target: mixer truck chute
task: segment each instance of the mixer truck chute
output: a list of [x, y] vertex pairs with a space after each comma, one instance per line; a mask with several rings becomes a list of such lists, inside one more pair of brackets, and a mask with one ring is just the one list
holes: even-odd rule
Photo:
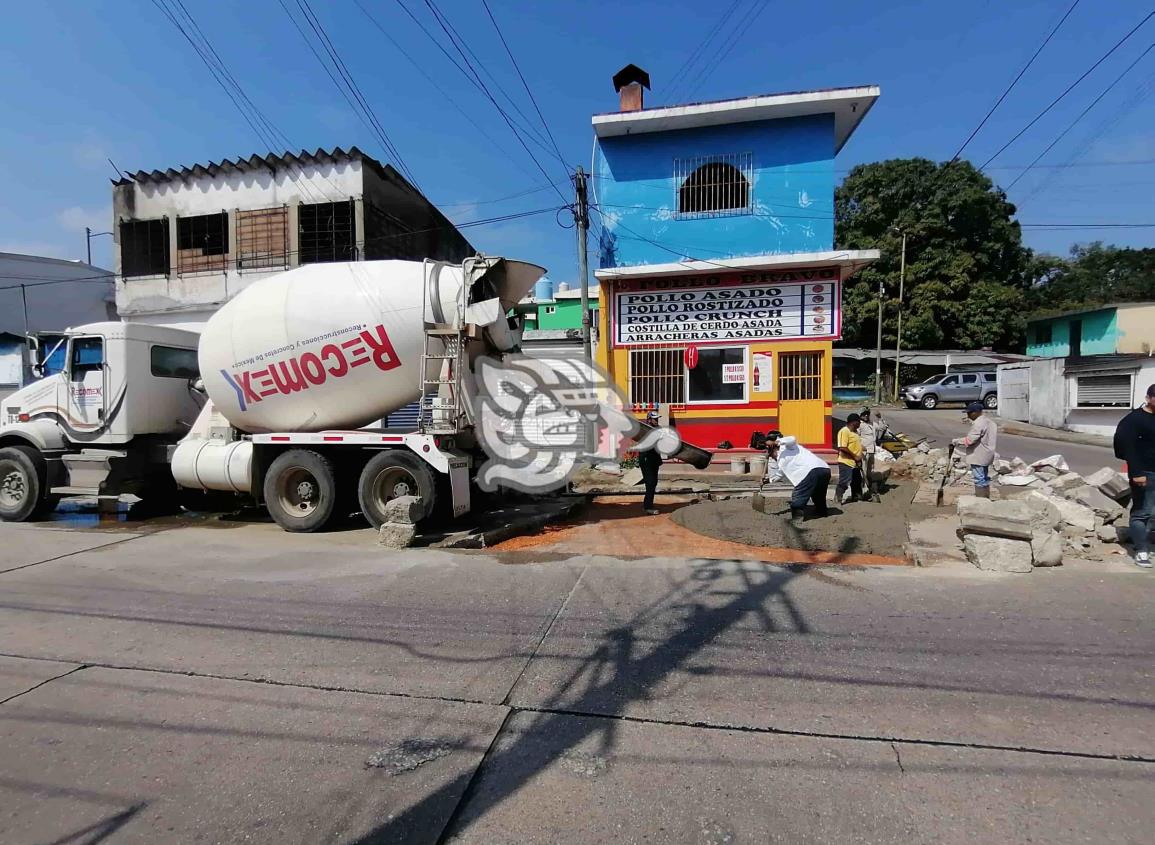
[[[439, 509], [456, 515], [467, 511], [476, 443], [472, 433], [473, 361], [517, 349], [521, 325], [505, 315], [545, 272], [533, 264], [480, 256], [454, 266], [435, 262], [385, 261], [311, 264], [256, 281], [212, 315], [199, 338], [190, 332], [131, 324], [97, 324], [68, 331], [66, 370], [7, 397], [0, 416], [0, 520], [32, 519], [61, 495], [171, 495], [175, 490], [243, 494], [263, 503], [286, 531], [316, 531], [342, 511], [361, 510], [374, 526], [383, 522], [386, 502], [401, 495], [420, 496], [424, 517]], [[415, 400], [421, 403], [419, 431], [398, 432], [372, 426]]]

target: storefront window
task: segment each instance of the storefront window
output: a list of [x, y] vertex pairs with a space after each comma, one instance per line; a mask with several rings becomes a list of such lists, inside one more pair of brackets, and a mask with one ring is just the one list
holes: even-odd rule
[[746, 400], [747, 369], [745, 347], [700, 347], [696, 366], [687, 373], [689, 403], [730, 402], [741, 402]]

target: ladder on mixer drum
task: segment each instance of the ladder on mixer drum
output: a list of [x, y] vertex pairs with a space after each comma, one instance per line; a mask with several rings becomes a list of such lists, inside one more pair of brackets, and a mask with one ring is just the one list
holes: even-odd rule
[[[426, 434], [456, 434], [460, 429], [464, 415], [462, 403], [462, 372], [467, 363], [465, 347], [466, 336], [464, 295], [466, 286], [460, 285], [456, 303], [456, 313], [444, 314], [437, 281], [444, 264], [427, 259], [424, 263], [423, 307], [424, 323], [424, 336], [420, 375], [421, 396], [419, 401], [418, 430]], [[431, 288], [438, 291], [431, 300]]]

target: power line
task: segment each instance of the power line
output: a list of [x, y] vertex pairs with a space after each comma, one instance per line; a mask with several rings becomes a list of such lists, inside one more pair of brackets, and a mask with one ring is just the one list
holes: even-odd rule
[[1119, 83], [1155, 46], [1154, 41], [1086, 107], [1028, 166], [1019, 173], [1011, 183], [1006, 186], [1007, 192], [1018, 182], [1049, 152]]
[[1021, 69], [983, 118], [959, 148], [950, 161], [953, 162], [957, 160], [965, 149], [987, 122], [993, 114], [1011, 92], [1074, 10], [1081, 0], [1075, 0], [1056, 25], [1052, 29], [1025, 65]]
[[1150, 19], [1155, 15], [1155, 11], [1148, 13], [1144, 18], [1069, 86], [1045, 108], [1021, 129], [985, 162], [980, 169], [984, 169], [996, 158], [1044, 116], [1091, 73], [1121, 46]]
[[371, 125], [371, 130], [376, 136], [386, 151], [398, 164], [412, 184], [419, 187], [413, 173], [392, 141], [352, 75], [343, 59], [307, 0], [295, 0], [307, 23], [317, 36], [322, 47], [329, 56], [335, 68]]
[[674, 94], [676, 86], [685, 79], [691, 68], [708, 47], [710, 43], [729, 19], [743, 0], [733, 0], [732, 4], [722, 15], [710, 30], [705, 37], [691, 53], [670, 79], [668, 84], [669, 102], [675, 102]]
[[486, 0], [481, 1], [500, 40], [522, 84], [552, 144], [557, 157], [564, 164], [564, 157], [561, 153], [555, 138], [516, 60]]
[[[402, 0], [396, 0], [398, 5], [447, 59], [459, 70], [469, 83], [484, 95], [486, 93], [480, 79], [468, 70], [446, 49], [441, 40], [436, 37], [417, 16]], [[538, 137], [531, 127], [519, 124], [519, 128], [532, 141], [547, 153], [553, 154], [546, 142]], [[450, 41], [460, 54], [462, 50], [451, 36]], [[508, 114], [498, 105], [499, 111], [504, 113], [509, 120]], [[441, 21], [437, 18], [439, 25]]]
[[360, 0], [353, 0], [360, 10], [380, 32], [418, 71], [473, 127], [519, 169], [532, 176], [528, 168], [497, 141], [453, 98], [368, 10]]
[[[498, 112], [522, 147], [532, 160], [545, 179], [551, 183], [564, 204], [568, 204], [567, 199], [553, 183], [544, 167], [528, 146], [505, 110], [501, 107], [475, 70], [446, 23], [438, 14], [435, 4], [428, 0], [423, 0], [430, 9], [440, 27], [449, 39], [476, 80], [478, 85], [487, 98]], [[399, 1], [404, 9], [404, 4]]]
[[769, 0], [755, 0], [744, 18], [738, 21], [729, 34], [727, 43], [721, 54], [714, 60], [704, 65], [695, 80], [690, 83], [686, 90], [685, 99], [691, 98], [700, 87], [705, 84], [719, 66], [723, 63], [739, 41], [752, 29], [754, 24], [769, 4]]
[[[383, 235], [365, 239], [363, 243], [367, 244], [407, 237], [452, 228], [460, 229], [499, 224], [533, 216], [558, 212], [568, 206], [551, 206], [548, 207], [467, 221], [455, 224], [449, 221], [447, 226], [439, 226]], [[19, 284], [0, 286], [0, 290], [37, 287], [64, 283], [101, 281], [106, 282], [114, 282], [118, 279], [124, 280], [124, 276], [118, 276], [110, 272], [104, 274], [63, 279], [41, 276], [17, 275], [8, 275], [0, 274], [0, 279], [14, 279], [39, 280], [39, 284]], [[293, 250], [284, 252], [286, 258], [299, 255], [301, 250]]]

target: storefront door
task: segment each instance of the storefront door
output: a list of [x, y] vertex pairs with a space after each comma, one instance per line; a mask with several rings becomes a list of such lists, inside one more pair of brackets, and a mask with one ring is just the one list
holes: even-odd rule
[[825, 406], [822, 387], [823, 379], [822, 371], [824, 356], [823, 352], [783, 352], [778, 354], [778, 428], [786, 435], [796, 436], [801, 444], [820, 444], [824, 442]]

